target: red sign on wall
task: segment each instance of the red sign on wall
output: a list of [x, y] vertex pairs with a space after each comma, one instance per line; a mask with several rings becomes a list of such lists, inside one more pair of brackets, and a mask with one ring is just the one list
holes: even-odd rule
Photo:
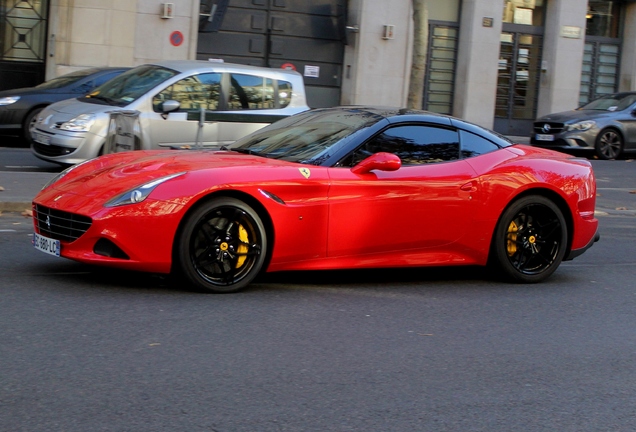
[[179, 31], [173, 31], [170, 35], [169, 40], [170, 38], [170, 43], [174, 46], [180, 46], [183, 42], [184, 38], [182, 33]]

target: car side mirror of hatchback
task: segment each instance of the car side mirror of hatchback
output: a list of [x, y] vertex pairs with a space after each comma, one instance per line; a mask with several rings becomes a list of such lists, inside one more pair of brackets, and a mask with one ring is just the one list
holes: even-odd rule
[[165, 114], [178, 110], [180, 107], [180, 102], [179, 102], [175, 100], [168, 100], [162, 103], [162, 112]]
[[355, 174], [367, 174], [373, 170], [386, 171], [397, 171], [401, 166], [401, 160], [397, 155], [386, 152], [380, 152], [374, 154], [363, 160], [350, 170]]

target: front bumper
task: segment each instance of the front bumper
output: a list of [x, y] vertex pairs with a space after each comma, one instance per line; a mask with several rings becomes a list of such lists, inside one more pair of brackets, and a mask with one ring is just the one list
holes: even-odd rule
[[69, 165], [73, 165], [98, 156], [105, 141], [105, 137], [88, 132], [72, 132], [58, 131], [52, 132], [46, 131], [36, 128], [33, 132], [34, 141], [31, 147], [33, 154], [37, 157], [46, 161]]
[[530, 140], [530, 144], [537, 147], [558, 150], [594, 150], [596, 137], [599, 131], [595, 128], [585, 131], [572, 131], [560, 132], [555, 134], [533, 133]]

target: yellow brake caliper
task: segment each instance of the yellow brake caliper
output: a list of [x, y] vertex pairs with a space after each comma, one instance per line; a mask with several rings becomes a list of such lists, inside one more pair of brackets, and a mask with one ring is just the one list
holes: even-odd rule
[[513, 256], [517, 251], [517, 247], [516, 243], [517, 237], [518, 227], [514, 220], [509, 225], [508, 231], [507, 242], [507, 252], [509, 256]]
[[246, 245], [249, 241], [248, 234], [244, 227], [240, 224], [238, 229], [239, 235], [240, 244], [237, 249], [238, 259], [236, 264], [236, 268], [240, 268], [244, 263], [247, 257], [246, 254], [248, 250], [248, 246]]

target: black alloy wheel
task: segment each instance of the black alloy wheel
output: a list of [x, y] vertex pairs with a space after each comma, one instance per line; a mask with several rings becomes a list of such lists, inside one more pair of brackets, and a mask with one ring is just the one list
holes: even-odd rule
[[595, 146], [595, 150], [598, 157], [603, 160], [613, 160], [618, 158], [621, 154], [623, 150], [623, 139], [620, 133], [614, 129], [604, 129], [597, 137]]
[[264, 226], [257, 213], [245, 203], [233, 198], [224, 197], [213, 199], [201, 205], [189, 215], [182, 228], [176, 246], [176, 256], [179, 271], [197, 290], [215, 293], [227, 293], [239, 291], [247, 286], [260, 272], [265, 261], [267, 250], [267, 239]]
[[565, 220], [561, 211], [555, 203], [542, 196], [531, 195], [521, 198], [510, 205], [503, 214], [495, 231], [491, 258], [495, 267], [502, 271], [504, 276], [516, 282], [529, 283], [536, 283], [544, 280], [552, 274], [559, 266], [565, 254], [567, 246], [567, 229]]

